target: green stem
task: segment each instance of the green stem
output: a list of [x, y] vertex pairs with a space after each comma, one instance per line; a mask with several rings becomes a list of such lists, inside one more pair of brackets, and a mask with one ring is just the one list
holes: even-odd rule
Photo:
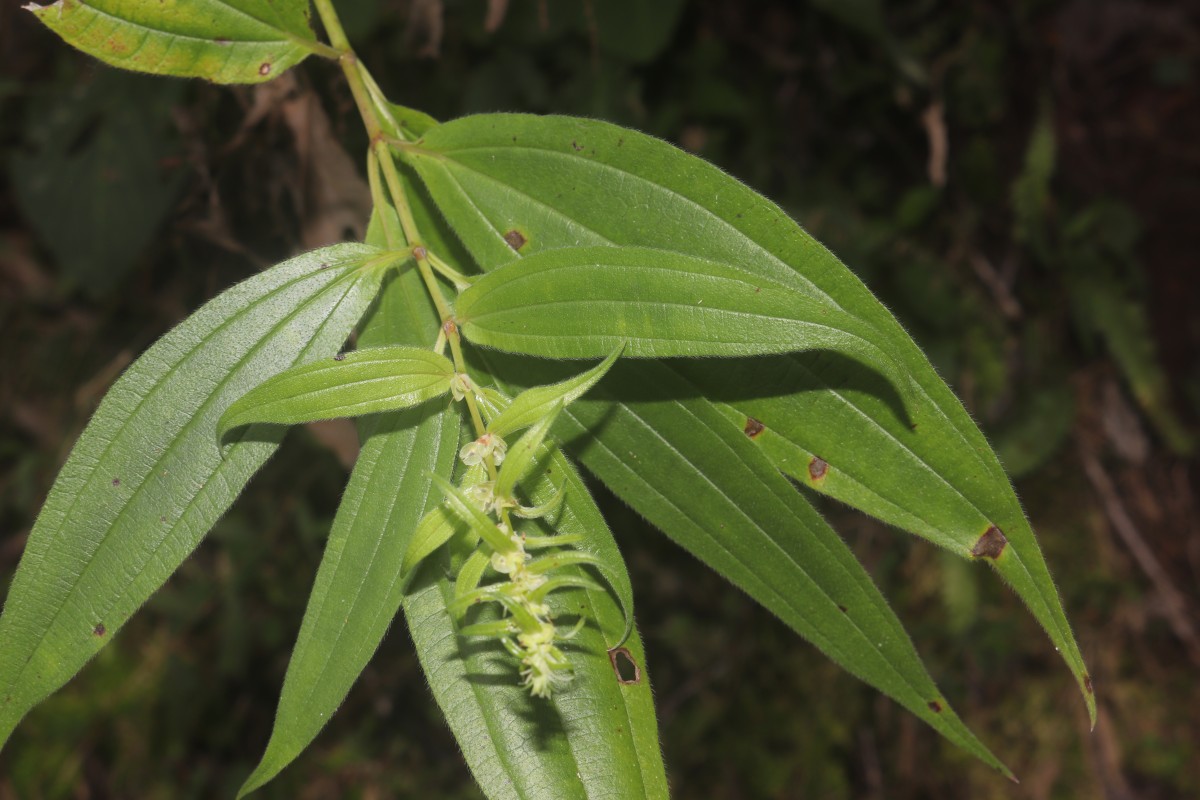
[[[420, 234], [389, 146], [389, 137], [380, 122], [378, 111], [382, 104], [381, 94], [366, 69], [358, 62], [330, 0], [314, 0], [315, 7], [333, 46], [340, 52], [338, 60], [352, 93], [371, 142], [368, 166], [368, 176], [372, 186], [373, 201], [382, 208], [383, 193], [377, 176], [380, 169], [398, 217], [404, 238], [414, 257], [420, 274], [442, 322], [442, 329], [449, 341], [456, 371], [466, 375], [467, 369], [461, 346], [461, 339], [451, 309], [442, 294], [430, 263], [428, 250], [421, 241]], [[465, 398], [477, 436], [482, 436], [486, 430], [473, 393], [467, 392]], [[397, 232], [384, 220], [385, 235], [391, 248], [399, 247]], [[497, 474], [493, 458], [489, 455], [485, 460], [490, 475], [494, 480]]]
[[[412, 247], [420, 244], [419, 232], [405, 191], [389, 147], [386, 141], [381, 138], [375, 140], [371, 146], [375, 150], [394, 204], [406, 237]], [[443, 320], [448, 317], [443, 316]]]
[[368, 180], [373, 203], [379, 211], [379, 217], [389, 249], [396, 250], [403, 248], [406, 243], [403, 232], [397, 227], [397, 221], [387, 212], [387, 199], [381, 182], [379, 161], [374, 149], [368, 149]]
[[343, 28], [331, 1], [332, 0], [313, 0], [315, 7], [332, 45], [338, 50], [349, 54], [352, 50]]

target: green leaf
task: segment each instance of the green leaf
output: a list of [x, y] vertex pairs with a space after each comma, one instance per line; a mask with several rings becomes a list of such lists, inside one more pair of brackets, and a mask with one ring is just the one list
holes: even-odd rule
[[380, 251], [361, 245], [337, 245], [294, 258], [220, 294], [156, 343], [110, 389], [64, 465], [34, 526], [0, 619], [0, 744], [28, 710], [74, 675], [118, 630], [196, 546], [278, 444], [282, 429], [249, 427], [222, 453], [215, 438], [216, 422], [229, 404], [253, 385], [291, 365], [328, 357], [339, 349], [378, 289], [381, 271], [369, 262]]
[[902, 392], [907, 382], [892, 360], [877, 345], [878, 332], [831, 302], [732, 265], [668, 251], [636, 247], [570, 247], [543, 251], [489, 272], [460, 295], [455, 314], [466, 337], [475, 343], [512, 352], [555, 358], [584, 358], [604, 355], [623, 343], [630, 357], [709, 356], [744, 356], [812, 349], [827, 349], [846, 354], [888, 374]]
[[218, 83], [257, 83], [270, 80], [315, 52], [328, 52], [332, 49], [318, 43], [309, 25], [309, 0], [173, 0], [169, 2], [138, 2], [134, 0], [60, 0], [44, 7], [32, 3], [25, 7], [68, 43], [109, 64], [128, 70], [174, 76], [203, 78]]
[[[842, 667], [892, 697], [965, 750], [1008, 775], [1012, 775], [965, 726], [935, 686], [898, 619], [848, 547], [754, 445], [666, 365], [623, 363], [613, 370], [601, 398], [582, 399], [566, 416], [584, 462], [601, 480], [669, 536], [746, 591]], [[610, 401], [636, 390], [639, 400], [616, 405]], [[604, 432], [593, 437], [583, 435], [587, 430]]]
[[228, 408], [218, 424], [218, 437], [236, 427], [253, 423], [292, 424], [405, 409], [447, 393], [455, 368], [447, 358], [431, 351], [407, 347], [382, 347], [355, 351], [324, 361], [295, 367], [265, 381], [240, 398]]
[[623, 342], [602, 362], [595, 367], [570, 379], [551, 385], [533, 387], [521, 393], [502, 411], [489, 421], [487, 429], [496, 435], [503, 437], [534, 424], [546, 416], [558, 405], [565, 407], [582, 396], [601, 379], [624, 350]]
[[[425, 510], [438, 501], [438, 493], [429, 491], [428, 471], [450, 470], [459, 429], [457, 416], [447, 411], [433, 416], [427, 407], [363, 418], [358, 424], [363, 446], [333, 526], [288, 671], [271, 739], [260, 763], [241, 789], [242, 796], [270, 781], [300, 753], [330, 719], [379, 644], [400, 603], [401, 579], [399, 568], [411, 534]], [[421, 344], [439, 324], [416, 270], [392, 272], [367, 315], [357, 342], [364, 348]], [[382, 246], [384, 238], [377, 208], [368, 230], [367, 241]]]
[[423, 408], [373, 418], [364, 425], [369, 432], [338, 510], [288, 668], [271, 737], [261, 761], [239, 792], [239, 798], [266, 784], [306, 748], [337, 709], [379, 645], [400, 606], [404, 584], [399, 566], [419, 521], [436, 500], [436, 493], [431, 494], [429, 472], [448, 474], [453, 465], [458, 439], [458, 418], [454, 410]]
[[516, 486], [536, 465], [535, 457], [562, 408], [561, 404], [554, 404], [546, 415], [540, 419], [511, 447], [499, 472], [496, 482], [495, 490], [498, 495], [504, 497], [510, 496]]
[[[588, 245], [619, 245], [667, 249], [731, 265], [833, 302], [876, 327], [916, 386], [905, 405], [906, 421], [875, 377], [843, 358], [801, 353], [770, 361], [789, 364], [785, 376], [812, 373], [808, 384], [779, 382], [773, 396], [785, 398], [775, 419], [756, 418], [777, 430], [784, 427], [829, 466], [880, 484], [912, 475], [902, 494], [888, 501], [909, 510], [907, 529], [919, 518], [943, 535], [976, 547], [993, 525], [1007, 538], [1006, 556], [993, 560], [985, 556], [1029, 606], [1076, 677], [1094, 719], [1095, 704], [1085, 666], [1035, 538], [1005, 474], [978, 428], [908, 335], [852, 273], [778, 207], [714, 167], [649, 136], [601, 122], [559, 117], [482, 115], [449, 122], [427, 132], [420, 144], [400, 147], [481, 267], [488, 271], [520, 257], [555, 248]], [[820, 441], [859, 442], [865, 430], [875, 447], [824, 447]], [[892, 473], [878, 465], [885, 462], [909, 464], [908, 472]], [[726, 395], [741, 391], [729, 380], [722, 389]]]

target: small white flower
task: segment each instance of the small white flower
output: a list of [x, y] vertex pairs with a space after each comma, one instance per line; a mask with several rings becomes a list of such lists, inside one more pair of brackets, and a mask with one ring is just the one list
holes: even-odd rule
[[[498, 514], [504, 509], [516, 507], [516, 501], [511, 498], [498, 496], [495, 492], [495, 481], [484, 481], [466, 489], [465, 492], [470, 500], [482, 511], [489, 514]], [[506, 530], [506, 536], [510, 534]]]
[[491, 565], [493, 569], [502, 574], [510, 574], [524, 566], [525, 561], [527, 557], [522, 551], [507, 553], [494, 553], [491, 558]]
[[507, 451], [507, 446], [502, 438], [491, 433], [485, 433], [475, 441], [463, 446], [460, 451], [459, 456], [466, 465], [471, 466], [481, 463], [487, 456], [491, 456], [497, 466], [503, 461]]

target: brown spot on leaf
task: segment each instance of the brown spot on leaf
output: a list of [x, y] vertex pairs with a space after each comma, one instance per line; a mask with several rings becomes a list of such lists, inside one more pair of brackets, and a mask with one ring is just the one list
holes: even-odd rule
[[270, 62], [263, 62], [260, 66], [257, 73], [261, 76], [266, 76], [270, 74], [271, 70], [271, 66]]
[[942, 710], [942, 704], [938, 701], [934, 700], [927, 703], [928, 707], [936, 713], [940, 713]]
[[578, 152], [583, 150], [584, 148], [575, 141], [570, 142], [573, 149]]
[[505, 233], [503, 238], [506, 242], [514, 251], [518, 251], [527, 244], [528, 240], [526, 236], [516, 229], [512, 229]]
[[230, 43], [230, 39], [222, 37], [217, 37], [214, 41], [217, 45], [222, 46], [228, 46]]
[[337, 353], [332, 359], [339, 362], [344, 360], [346, 357], [346, 353], [342, 352], [344, 353]]
[[840, 604], [839, 603], [838, 608], [842, 613], [848, 613], [848, 608], [845, 606]]
[[448, 319], [443, 322], [442, 328], [446, 335], [450, 336], [456, 333], [457, 329], [457, 325], [453, 319]]
[[106, 626], [102, 623], [98, 623], [94, 626], [93, 631], [94, 635], [99, 637], [103, 637], [107, 632]]
[[1084, 687], [1088, 694], [1094, 694], [1094, 690], [1092, 682], [1090, 675], [1084, 674], [1083, 679]]
[[810, 477], [814, 481], [822, 480], [826, 475], [828, 471], [828, 463], [819, 457], [814, 456], [810, 462], [808, 469]]
[[425, 260], [428, 255], [427, 249], [421, 245], [417, 245], [412, 248], [412, 253], [415, 259], [420, 260]]
[[986, 557], [994, 560], [1000, 556], [1007, 544], [1007, 539], [996, 525], [992, 525], [980, 537], [971, 550], [971, 555], [976, 558]]
[[641, 681], [640, 668], [627, 647], [619, 647], [608, 651], [609, 657], [615, 674], [619, 683], [625, 685], [637, 684]]
[[121, 479], [118, 477], [114, 477], [111, 482], [112, 486], [117, 487], [121, 485]]
[[749, 438], [754, 439], [758, 437], [765, 429], [765, 425], [759, 421], [751, 417], [748, 417], [744, 426], [744, 432]]

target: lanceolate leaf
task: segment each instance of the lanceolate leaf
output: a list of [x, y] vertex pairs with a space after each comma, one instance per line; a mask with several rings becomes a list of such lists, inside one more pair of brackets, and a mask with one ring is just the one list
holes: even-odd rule
[[466, 337], [479, 344], [514, 352], [557, 358], [599, 357], [625, 342], [630, 357], [707, 356], [744, 356], [824, 348], [843, 353], [886, 372], [903, 392], [907, 383], [893, 361], [877, 346], [878, 331], [829, 301], [725, 263], [668, 251], [637, 247], [570, 247], [543, 251], [497, 269], [478, 279], [459, 298], [455, 313]]
[[306, 748], [340, 705], [378, 646], [400, 606], [404, 583], [400, 566], [416, 523], [438, 499], [430, 490], [430, 473], [448, 474], [453, 465], [459, 430], [457, 415], [453, 410], [426, 407], [372, 418], [363, 425], [368, 434], [335, 519], [286, 676], [272, 736], [260, 764], [241, 789], [243, 795], [266, 783]]
[[502, 437], [536, 423], [559, 404], [565, 407], [583, 395], [600, 380], [624, 350], [624, 342], [602, 362], [590, 370], [560, 383], [530, 388], [519, 395], [488, 423], [488, 431]]
[[[651, 137], [603, 123], [572, 118], [490, 115], [461, 119], [429, 130], [418, 143], [401, 148], [480, 265], [489, 270], [543, 250], [584, 245], [623, 245], [666, 249], [732, 265], [832, 302], [876, 327], [917, 387], [902, 413], [890, 398], [879, 399], [879, 381], [861, 369], [846, 370], [846, 359], [800, 354], [780, 358], [790, 376], [802, 369], [812, 374], [808, 382], [774, 386], [778, 412], [771, 420], [754, 419], [782, 431], [828, 466], [864, 482], [896, 479], [873, 465], [887, 461], [922, 465], [908, 471], [902, 498], [879, 487], [871, 491], [906, 511], [887, 518], [923, 535], [933, 528], [960, 553], [995, 551], [1002, 535], [1006, 544], [997, 559], [983, 554], [1023, 598], [1072, 669], [1094, 714], [1089, 678], [1036, 541], [1002, 468], [972, 420], [898, 323], [833, 255], [799, 228], [779, 208], [715, 168]], [[874, 447], [826, 446], [824, 441], [855, 442], [870, 428]], [[869, 513], [880, 513], [880, 507], [846, 496]], [[721, 392], [736, 395], [740, 387], [727, 381]], [[654, 377], [649, 373], [632, 384], [643, 385]], [[841, 413], [826, 416], [832, 403]], [[822, 391], [799, 391], [815, 385]]]
[[383, 347], [355, 351], [320, 362], [295, 367], [264, 382], [239, 399], [226, 410], [218, 425], [218, 436], [233, 428], [252, 423], [291, 424], [404, 409], [447, 393], [454, 373], [453, 364], [445, 357], [431, 351], [404, 347]]
[[496, 482], [496, 492], [502, 496], [509, 496], [519, 481], [523, 480], [535, 465], [535, 456], [549, 432], [562, 408], [561, 404], [556, 404], [550, 409], [549, 413], [526, 431], [511, 448], [500, 470]]
[[232, 401], [254, 385], [288, 366], [335, 354], [378, 290], [381, 270], [370, 262], [380, 251], [363, 245], [339, 245], [299, 256], [224, 292], [171, 331], [135, 362], [107, 394], [65, 464], [32, 531], [0, 619], [0, 744], [31, 707], [68, 680], [100, 649], [191, 552], [281, 440], [283, 429], [251, 427], [239, 432], [223, 454], [215, 436], [217, 420]]
[[[296, 758], [330, 719], [378, 647], [401, 602], [402, 586], [401, 564], [413, 530], [426, 510], [441, 499], [430, 487], [428, 474], [450, 470], [460, 424], [452, 411], [436, 414], [426, 408], [367, 417], [358, 426], [364, 443], [334, 523], [289, 666], [270, 741], [260, 763], [241, 789], [242, 796], [265, 784]], [[392, 274], [366, 318], [358, 343], [365, 349], [398, 345], [418, 346], [439, 323], [415, 269]], [[377, 214], [368, 231], [367, 242], [384, 243]]]
[[219, 83], [256, 83], [269, 80], [322, 48], [309, 26], [309, 0], [176, 0], [172, 2], [128, 0], [59, 0], [48, 6], [29, 5], [25, 7], [70, 44], [111, 65], [135, 71], [185, 77], [200, 77]]
[[[698, 398], [670, 367], [657, 363], [620, 362], [610, 374], [609, 381], [564, 414], [587, 467], [656, 526], [751, 595], [844, 668], [899, 701], [949, 739], [1007, 775], [1008, 771], [969, 731], [934, 685], [898, 619], [847, 546], [752, 443], [707, 401]], [[617, 404], [612, 400], [632, 394], [640, 399]]]

